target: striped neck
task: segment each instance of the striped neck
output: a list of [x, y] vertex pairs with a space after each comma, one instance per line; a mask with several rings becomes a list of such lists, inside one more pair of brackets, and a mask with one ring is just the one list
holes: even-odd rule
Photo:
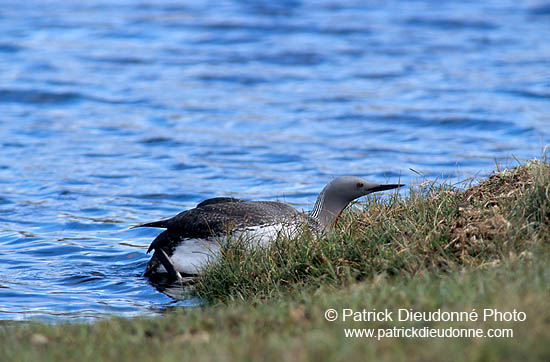
[[312, 210], [308, 215], [320, 223], [323, 229], [331, 229], [335, 223], [339, 215], [348, 204], [350, 202], [336, 197], [334, 190], [330, 190], [331, 184], [328, 184], [320, 193]]
[[317, 220], [318, 221], [320, 221], [320, 217], [324, 203], [324, 201], [326, 186], [319, 195], [314, 206], [314, 207], [309, 214], [309, 216]]

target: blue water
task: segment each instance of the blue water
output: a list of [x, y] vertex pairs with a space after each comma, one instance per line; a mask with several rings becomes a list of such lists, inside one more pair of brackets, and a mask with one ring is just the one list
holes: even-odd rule
[[249, 199], [280, 199], [309, 210], [318, 192], [332, 177], [346, 174], [361, 175], [378, 182], [420, 183], [421, 179], [412, 169], [428, 178], [455, 181], [487, 174], [497, 167], [540, 156], [550, 139], [550, 3], [542, 1], [280, 1], [29, 1], [1, 1], [0, 9], [0, 319], [81, 320], [115, 315], [154, 315], [173, 305], [194, 305], [196, 300], [176, 301], [162, 293], [141, 276], [149, 257], [144, 252], [158, 230], [128, 229], [131, 225], [170, 216], [208, 197], [227, 195]]

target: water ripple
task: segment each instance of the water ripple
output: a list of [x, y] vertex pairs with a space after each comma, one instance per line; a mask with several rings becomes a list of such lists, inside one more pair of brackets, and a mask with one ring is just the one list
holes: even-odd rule
[[30, 103], [37, 104], [60, 103], [72, 102], [80, 99], [83, 97], [80, 93], [72, 92], [63, 92], [59, 93], [46, 91], [28, 90], [0, 89], [0, 102], [7, 102]]

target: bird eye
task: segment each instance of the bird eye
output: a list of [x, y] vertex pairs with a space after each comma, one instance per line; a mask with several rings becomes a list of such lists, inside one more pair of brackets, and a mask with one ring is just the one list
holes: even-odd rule
[[361, 188], [365, 185], [362, 183], [358, 183], [356, 184], [357, 188]]

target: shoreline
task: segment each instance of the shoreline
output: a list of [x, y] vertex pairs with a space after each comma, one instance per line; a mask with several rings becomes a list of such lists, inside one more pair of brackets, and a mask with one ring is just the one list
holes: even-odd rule
[[[348, 210], [341, 218], [336, 232], [320, 240], [305, 235], [297, 240], [281, 242], [267, 253], [250, 252], [230, 247], [221, 262], [210, 266], [197, 286], [197, 295], [209, 301], [209, 305], [167, 311], [162, 317], [111, 318], [90, 323], [2, 323], [0, 354], [3, 361], [71, 361], [153, 360], [166, 361], [257, 360], [276, 361], [341, 360], [365, 358], [384, 361], [407, 360], [455, 361], [550, 360], [547, 342], [550, 338], [550, 311], [547, 307], [550, 280], [550, 164], [530, 161], [514, 169], [498, 172], [464, 191], [434, 185], [412, 190], [405, 198], [393, 193], [385, 198], [369, 197], [361, 210]], [[354, 320], [353, 313], [342, 320], [342, 313], [369, 311], [396, 311], [401, 309], [420, 313], [415, 320]], [[446, 321], [424, 318], [438, 311], [455, 315], [475, 312], [479, 318]], [[484, 318], [485, 310], [497, 311], [502, 319]], [[508, 320], [509, 314], [522, 317]], [[334, 320], [329, 310], [338, 313]], [[417, 335], [424, 330], [427, 337]]]

